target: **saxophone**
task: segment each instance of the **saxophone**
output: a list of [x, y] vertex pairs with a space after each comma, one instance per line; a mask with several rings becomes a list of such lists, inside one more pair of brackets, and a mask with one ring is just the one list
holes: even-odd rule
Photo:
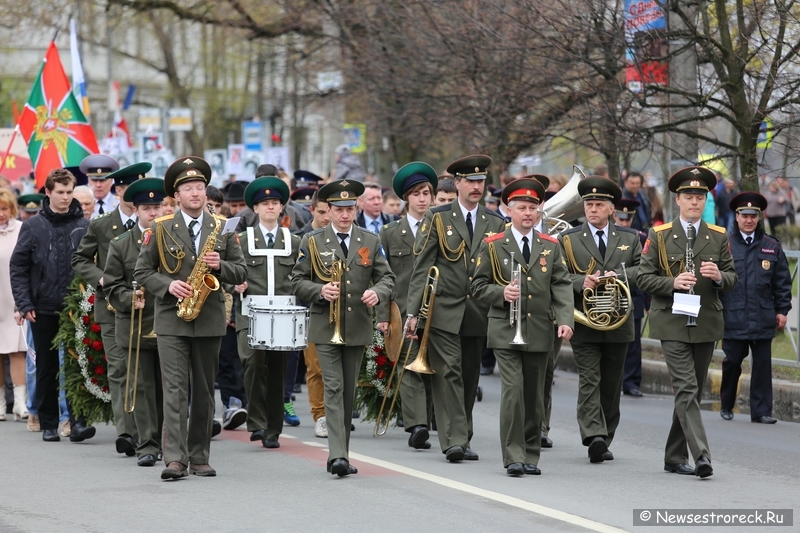
[[220, 231], [220, 222], [209, 205], [210, 212], [215, 222], [215, 227], [206, 240], [202, 249], [197, 255], [197, 260], [187, 282], [192, 288], [193, 294], [190, 298], [179, 298], [177, 304], [178, 309], [177, 316], [188, 322], [195, 320], [199, 315], [206, 299], [211, 292], [219, 289], [220, 285], [219, 280], [211, 273], [210, 268], [202, 259], [205, 254], [213, 252]]

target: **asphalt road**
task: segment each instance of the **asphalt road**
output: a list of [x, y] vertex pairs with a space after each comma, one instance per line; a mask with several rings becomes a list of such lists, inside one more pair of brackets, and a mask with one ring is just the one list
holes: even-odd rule
[[[40, 433], [29, 433], [24, 423], [0, 422], [0, 483], [0, 533], [37, 532], [212, 532], [317, 531], [359, 533], [425, 531], [449, 532], [542, 531], [647, 531], [653, 528], [633, 526], [633, 509], [789, 509], [800, 506], [800, 425], [780, 421], [776, 426], [753, 425], [745, 415], [726, 423], [713, 411], [703, 412], [711, 444], [714, 476], [706, 480], [664, 473], [663, 448], [671, 418], [672, 398], [650, 395], [640, 399], [622, 398], [622, 420], [612, 447], [616, 460], [592, 466], [579, 437], [575, 414], [577, 376], [559, 371], [554, 389], [553, 449], [544, 451], [539, 465], [544, 475], [508, 479], [502, 466], [498, 430], [500, 381], [497, 375], [482, 377], [483, 401], [476, 404], [473, 446], [481, 461], [447, 464], [432, 434], [432, 450], [412, 451], [401, 428], [392, 428], [384, 438], [373, 438], [371, 424], [359, 423], [351, 441], [352, 459], [360, 474], [340, 479], [326, 473], [326, 440], [315, 438], [305, 392], [297, 396], [296, 409], [303, 423], [297, 428], [286, 427], [280, 450], [267, 450], [249, 440], [246, 430], [224, 432], [212, 442], [211, 464], [219, 471], [216, 479], [191, 477], [175, 482], [162, 482], [159, 477], [162, 466], [143, 468], [114, 452], [115, 428], [101, 425], [95, 438], [84, 443], [43, 443]], [[726, 527], [723, 531], [756, 531], [764, 527]], [[655, 531], [684, 531], [698, 528], [670, 526]]]

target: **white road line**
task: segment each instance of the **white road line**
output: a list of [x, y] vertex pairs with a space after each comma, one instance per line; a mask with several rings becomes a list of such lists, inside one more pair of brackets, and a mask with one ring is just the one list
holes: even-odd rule
[[351, 452], [350, 457], [359, 461], [377, 466], [453, 489], [531, 512], [600, 533], [625, 533], [625, 530], [551, 508], [536, 504], [514, 497], [470, 485], [396, 464], [360, 454]]
[[311, 441], [302, 441], [303, 444], [310, 446], [322, 448], [326, 448], [328, 447], [324, 444], [319, 443]]
[[295, 436], [294, 436], [284, 433], [283, 432], [280, 436], [281, 438], [296, 439], [298, 438]]

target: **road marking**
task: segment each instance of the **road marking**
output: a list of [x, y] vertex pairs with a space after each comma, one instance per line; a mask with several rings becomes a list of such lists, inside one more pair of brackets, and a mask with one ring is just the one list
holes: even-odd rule
[[311, 441], [303, 441], [303, 444], [310, 446], [322, 448], [326, 448], [327, 446], [324, 444], [319, 443]]
[[[423, 480], [466, 493], [531, 512], [600, 533], [626, 533], [626, 531], [618, 528], [568, 513], [500, 493], [480, 488], [446, 478], [360, 454], [351, 452], [349, 456], [353, 459]], [[308, 442], [304, 444], [313, 444]]]

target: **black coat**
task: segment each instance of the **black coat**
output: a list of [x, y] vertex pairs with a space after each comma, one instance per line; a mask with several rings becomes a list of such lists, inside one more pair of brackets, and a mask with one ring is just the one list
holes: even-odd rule
[[[383, 226], [389, 223], [400, 219], [400, 217], [395, 215], [387, 215], [381, 212], [379, 219], [381, 230]], [[363, 211], [359, 211], [356, 219], [355, 224], [360, 227], [368, 230], [373, 231], [373, 227], [366, 227], [366, 223], [365, 218]]]
[[754, 234], [754, 242], [747, 246], [736, 224], [729, 235], [730, 248], [739, 282], [730, 292], [720, 292], [720, 298], [724, 307], [723, 314], [725, 323], [724, 338], [735, 340], [770, 339], [775, 337], [776, 323], [776, 314], [788, 315], [791, 305], [791, 289], [792, 283], [787, 260], [780, 243], [775, 237], [765, 234], [763, 227], [760, 223]]
[[44, 198], [41, 213], [24, 221], [21, 228], [18, 240], [10, 261], [10, 275], [13, 294], [17, 308], [22, 315], [32, 310], [39, 314], [58, 314], [63, 308], [63, 301], [74, 275], [72, 267], [72, 256], [86, 231], [89, 221], [85, 219], [79, 201], [73, 200], [66, 214], [55, 213], [50, 207], [49, 198]]

